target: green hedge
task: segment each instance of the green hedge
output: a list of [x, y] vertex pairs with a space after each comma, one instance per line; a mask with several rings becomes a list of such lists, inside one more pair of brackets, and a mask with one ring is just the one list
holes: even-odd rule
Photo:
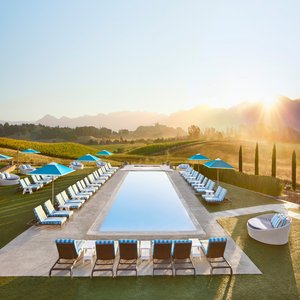
[[[242, 173], [238, 172], [234, 170], [219, 170], [219, 180], [226, 183], [265, 194], [273, 196], [280, 196], [283, 187], [279, 179], [269, 176], [259, 176]], [[210, 169], [202, 165], [199, 165], [199, 170], [202, 174], [211, 179], [216, 180], [217, 178], [217, 169]], [[197, 171], [198, 166], [194, 167]]]

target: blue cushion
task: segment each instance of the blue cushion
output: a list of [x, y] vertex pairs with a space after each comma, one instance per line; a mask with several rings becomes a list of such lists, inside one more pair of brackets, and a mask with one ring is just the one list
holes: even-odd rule
[[225, 237], [212, 237], [214, 238], [209, 238], [209, 243], [218, 242], [226, 242], [227, 240], [227, 238]]
[[55, 242], [58, 243], [62, 243], [67, 244], [68, 243], [72, 244], [76, 241], [73, 239], [56, 239]]
[[110, 244], [114, 245], [114, 241], [112, 240], [96, 240], [95, 244], [98, 245]]
[[48, 225], [54, 224], [55, 225], [61, 225], [63, 223], [64, 219], [60, 220], [53, 220], [47, 219], [43, 221], [42, 220], [41, 224]]
[[126, 243], [137, 244], [137, 240], [131, 240], [127, 239], [129, 240], [123, 239], [118, 241], [120, 242], [118, 243]]
[[175, 244], [186, 243], [190, 243], [191, 245], [192, 241], [188, 240], [174, 240], [174, 244], [177, 243]]
[[277, 228], [281, 226], [282, 218], [281, 220], [281, 215], [279, 214], [274, 214], [274, 215], [271, 220], [271, 224], [273, 228]]
[[153, 243], [156, 244], [170, 244], [173, 242], [170, 240], [154, 240]]

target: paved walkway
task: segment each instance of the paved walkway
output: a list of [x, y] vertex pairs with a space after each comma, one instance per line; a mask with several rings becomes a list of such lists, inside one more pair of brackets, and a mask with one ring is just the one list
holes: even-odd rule
[[288, 214], [290, 216], [297, 219], [300, 219], [300, 213], [292, 212], [294, 211], [289, 211], [289, 209], [299, 209], [299, 205], [297, 204], [284, 201], [282, 201], [282, 204], [272, 204], [262, 205], [244, 208], [215, 212], [216, 213], [211, 213], [211, 216], [216, 219], [228, 217], [232, 217], [250, 214], [262, 213], [268, 211], [274, 211]]
[[[57, 250], [54, 242], [56, 238], [90, 239], [88, 232], [94, 221], [103, 210], [107, 202], [115, 192], [127, 171], [118, 171], [84, 206], [79, 212], [75, 212], [74, 216], [62, 229], [45, 226], [33, 226], [24, 232], [0, 250], [0, 276], [47, 276], [50, 268], [57, 259]], [[184, 196], [184, 200], [205, 233], [201, 238], [207, 238], [213, 236], [227, 236], [228, 240], [225, 255], [233, 268], [233, 273], [238, 274], [261, 274], [261, 272], [249, 258], [234, 242], [231, 238], [218, 223], [216, 220], [217, 215], [208, 213], [204, 207], [194, 194], [191, 188], [181, 177], [177, 172], [168, 172], [169, 177], [180, 194]], [[205, 257], [201, 256], [200, 258], [194, 258], [197, 275], [205, 275], [209, 274], [209, 265]], [[92, 264], [87, 261], [84, 265], [81, 260], [74, 269], [74, 276], [90, 276]], [[138, 266], [138, 275], [152, 275], [152, 261], [141, 261]], [[56, 275], [66, 276], [66, 272], [61, 272]], [[224, 270], [216, 270], [221, 274]], [[153, 235], [153, 239], [158, 237]]]

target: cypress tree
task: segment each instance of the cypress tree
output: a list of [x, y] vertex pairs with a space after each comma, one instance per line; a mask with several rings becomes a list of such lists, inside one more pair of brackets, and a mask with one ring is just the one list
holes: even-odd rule
[[272, 177], [276, 177], [276, 146], [274, 143], [273, 147], [272, 156], [272, 167], [271, 171]]
[[243, 159], [242, 150], [242, 146], [240, 146], [239, 153], [239, 172], [243, 172]]
[[292, 186], [293, 190], [296, 190], [296, 154], [294, 149], [292, 156]]
[[259, 175], [259, 154], [258, 143], [256, 143], [255, 154], [255, 175]]

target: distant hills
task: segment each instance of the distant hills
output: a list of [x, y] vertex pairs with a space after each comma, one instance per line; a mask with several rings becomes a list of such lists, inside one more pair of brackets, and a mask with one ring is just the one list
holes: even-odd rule
[[219, 108], [212, 108], [206, 105], [201, 105], [189, 110], [184, 110], [173, 113], [169, 115], [150, 112], [144, 112], [138, 111], [134, 112], [124, 111], [105, 114], [101, 113], [93, 116], [84, 116], [73, 118], [65, 117], [57, 118], [48, 114], [34, 123], [49, 126], [69, 127], [73, 128], [79, 126], [95, 126], [96, 128], [105, 127], [116, 131], [122, 129], [135, 130], [140, 126], [150, 126], [157, 123], [177, 128], [180, 127], [186, 130], [189, 126], [193, 124], [197, 125], [201, 128], [213, 127], [223, 130], [230, 127], [238, 127], [241, 125], [250, 126], [268, 122], [268, 125], [274, 126], [287, 127], [300, 131], [300, 99], [292, 100], [286, 97], [281, 97], [278, 101], [275, 109], [271, 111], [260, 103], [242, 103], [229, 109]]

